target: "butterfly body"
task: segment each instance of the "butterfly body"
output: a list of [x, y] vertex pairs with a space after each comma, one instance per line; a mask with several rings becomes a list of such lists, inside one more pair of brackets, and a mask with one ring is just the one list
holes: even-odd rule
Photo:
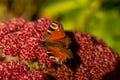
[[71, 42], [70, 38], [67, 36], [66, 35], [64, 32], [64, 31], [61, 25], [57, 23], [53, 22], [53, 24], [52, 22], [48, 29], [46, 35], [45, 33], [45, 38], [44, 45], [46, 49], [48, 52], [49, 57], [56, 63], [59, 64], [63, 64], [61, 63], [66, 62], [66, 60], [72, 58], [72, 53], [70, 49], [69, 50], [69, 46]]

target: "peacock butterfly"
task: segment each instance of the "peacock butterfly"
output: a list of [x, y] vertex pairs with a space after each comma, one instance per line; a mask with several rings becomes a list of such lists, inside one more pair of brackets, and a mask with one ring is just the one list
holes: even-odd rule
[[54, 62], [58, 64], [64, 64], [62, 63], [68, 61], [66, 60], [72, 58], [73, 57], [72, 54], [71, 49], [70, 51], [69, 46], [71, 42], [70, 38], [66, 35], [63, 29], [62, 25], [56, 22], [52, 22], [49, 26], [49, 27], [44, 37], [45, 37], [45, 41], [43, 42], [48, 54], [50, 59]]

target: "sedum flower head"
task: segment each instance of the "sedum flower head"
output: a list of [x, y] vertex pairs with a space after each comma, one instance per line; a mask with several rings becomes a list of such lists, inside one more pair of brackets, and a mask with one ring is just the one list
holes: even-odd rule
[[17, 61], [12, 60], [12, 61], [1, 63], [0, 64], [0, 80], [12, 80], [10, 79], [17, 80], [47, 80], [49, 79], [45, 76], [46, 75], [41, 72], [37, 70], [33, 69], [29, 70], [31, 69], [26, 65]]
[[[69, 60], [62, 65], [60, 65], [53, 63], [51, 59], [49, 57], [46, 51], [46, 48], [42, 45], [42, 41], [44, 41], [44, 35], [52, 21], [51, 19], [46, 18], [42, 18], [35, 21], [28, 22], [21, 18], [16, 18], [11, 20], [0, 23], [0, 47], [1, 51], [0, 58], [0, 80], [8, 80], [12, 79], [17, 80], [48, 80], [46, 79], [55, 80], [112, 80], [116, 80], [120, 79], [120, 71], [119, 67], [120, 59], [117, 54], [116, 52], [115, 52], [101, 40], [100, 39], [89, 34], [84, 32], [80, 32], [72, 31], [65, 32], [68, 37], [71, 38], [71, 42], [70, 49], [71, 49], [73, 54], [73, 58]], [[17, 56], [17, 61], [15, 60], [6, 61], [7, 56], [12, 56], [13, 59], [16, 59]]]
[[[68, 32], [65, 33], [71, 38], [72, 42], [71, 46], [70, 46], [73, 53], [74, 58], [68, 61], [68, 62], [61, 66], [57, 66], [53, 69], [52, 69], [48, 72], [57, 79], [62, 80], [94, 80], [110, 80], [116, 75], [120, 74], [118, 71], [116, 73], [116, 66], [119, 66], [116, 64], [119, 64], [118, 59], [119, 61], [117, 53], [115, 52], [109, 47], [101, 40], [87, 33], [82, 32], [70, 31]], [[104, 79], [106, 74], [111, 74], [111, 76], [107, 76], [107, 77], [108, 78]], [[117, 78], [118, 80], [120, 77], [117, 76]], [[116, 80], [116, 79], [112, 79], [114, 80]], [[113, 76], [112, 74], [113, 72]]]
[[10, 55], [13, 56], [18, 56], [21, 58], [19, 59], [31, 61], [33, 60], [37, 60], [39, 63], [40, 64], [48, 63], [49, 64], [48, 67], [50, 67], [51, 62], [50, 62], [51, 60], [49, 59], [45, 49], [41, 44], [41, 43], [39, 42], [44, 41], [44, 35], [47, 29], [52, 21], [52, 20], [44, 18], [42, 18], [39, 20], [31, 22], [27, 22], [23, 19], [15, 18], [17, 19], [13, 19], [0, 24], [1, 28], [0, 29], [0, 33], [1, 31], [0, 37], [3, 37], [0, 40], [0, 47], [2, 50], [2, 56]]

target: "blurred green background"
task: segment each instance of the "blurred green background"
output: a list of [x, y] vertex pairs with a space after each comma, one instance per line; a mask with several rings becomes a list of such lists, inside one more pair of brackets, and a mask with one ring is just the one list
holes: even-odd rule
[[111, 47], [120, 54], [120, 0], [0, 0], [0, 20], [1, 22], [16, 17], [22, 17], [28, 20], [35, 20], [41, 17], [47, 17], [51, 18], [60, 22], [64, 25], [64, 29], [67, 30], [71, 30], [84, 31], [92, 34], [102, 39]]

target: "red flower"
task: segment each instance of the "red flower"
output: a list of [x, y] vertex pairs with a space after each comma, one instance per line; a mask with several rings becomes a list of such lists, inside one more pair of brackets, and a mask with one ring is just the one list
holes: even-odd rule
[[[26, 80], [24, 79], [31, 80], [37, 79], [39, 80], [44, 79], [46, 80], [46, 76], [51, 80], [55, 79], [60, 80], [116, 80], [120, 79], [120, 71], [119, 67], [120, 59], [116, 53], [101, 40], [89, 34], [80, 32], [71, 31], [65, 32], [70, 39], [71, 37], [71, 41], [70, 50], [71, 48], [73, 54], [73, 58], [69, 60], [62, 65], [58, 65], [53, 63], [51, 59], [49, 59], [48, 55], [44, 46], [44, 45], [40, 44], [46, 39], [44, 39], [44, 35], [52, 21], [51, 19], [43, 18], [40, 19], [36, 21], [31, 22], [27, 22], [23, 19], [19, 18], [21, 19], [13, 19], [9, 21], [3, 22], [5, 23], [0, 23], [0, 47], [2, 50], [2, 57], [0, 57], [0, 60], [4, 60], [4, 57], [7, 57], [7, 55], [15, 56], [19, 56], [20, 58], [20, 62], [21, 60], [25, 61], [24, 60], [28, 61], [28, 63], [29, 67], [22, 63], [17, 61], [4, 62], [4, 61], [0, 63], [0, 79], [9, 79]], [[33, 66], [35, 61], [36, 62], [40, 63], [36, 66], [41, 70], [34, 69], [30, 70], [32, 64]], [[30, 65], [29, 61], [31, 61]]]
[[24, 64], [17, 61], [12, 61], [8, 62], [0, 63], [0, 80], [12, 80], [10, 79], [19, 80], [48, 80], [48, 79], [44, 74], [39, 71], [34, 69], [30, 70], [27, 65]]
[[[107, 80], [111, 80], [111, 78], [114, 78], [115, 74], [120, 74], [120, 73], [116, 73], [116, 67], [118, 63], [118, 57], [117, 53], [116, 53], [102, 41], [99, 39], [91, 35], [86, 33], [82, 33], [73, 31], [69, 32], [66, 32], [69, 37], [71, 38], [72, 42], [71, 46], [70, 46], [74, 56], [74, 58], [68, 61], [68, 62], [61, 66], [55, 66], [55, 68], [50, 70], [48, 74], [54, 76], [54, 78], [58, 79], [59, 80], [68, 80], [72, 79], [79, 80], [102, 80], [100, 79]], [[114, 76], [107, 76], [107, 79], [103, 79], [106, 77], [103, 77], [107, 74], [113, 73], [114, 72], [115, 72]], [[119, 78], [120, 77], [116, 78], [119, 79]]]
[[[42, 41], [44, 41], [44, 34], [45, 34], [47, 29], [52, 21], [52, 20], [44, 18], [40, 18], [42, 19], [36, 21], [30, 22], [25, 23], [25, 20], [23, 19], [13, 19], [9, 21], [7, 21], [3, 23], [1, 23], [1, 29], [0, 31], [1, 33], [0, 37], [2, 37], [0, 41], [0, 45], [2, 49], [2, 55], [5, 56], [5, 55], [18, 56], [21, 58], [19, 59], [25, 60], [29, 60], [29, 61], [34, 59], [35, 60], [37, 59], [39, 63], [39, 64], [43, 64], [47, 63], [49, 68], [50, 66], [51, 68], [51, 60], [49, 59], [45, 49], [40, 43]], [[10, 28], [11, 30], [11, 23], [12, 25], [12, 32], [11, 32]], [[7, 31], [5, 32], [2, 30], [7, 29]], [[7, 22], [8, 26], [6, 24]], [[2, 26], [2, 25], [6, 25], [4, 26]]]

